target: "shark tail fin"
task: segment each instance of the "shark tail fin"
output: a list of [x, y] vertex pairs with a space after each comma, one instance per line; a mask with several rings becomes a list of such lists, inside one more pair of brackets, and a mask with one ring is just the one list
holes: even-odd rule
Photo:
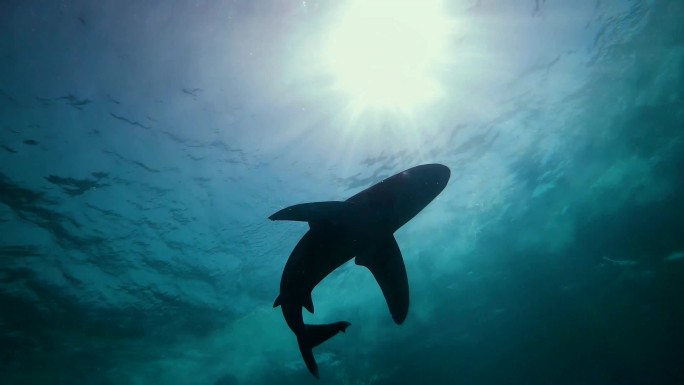
[[308, 340], [312, 348], [317, 346], [336, 335], [340, 332], [346, 332], [347, 327], [348, 327], [352, 324], [345, 321], [335, 322], [336, 323], [317, 325], [311, 325], [305, 324], [305, 328]]
[[297, 337], [298, 342], [301, 354], [309, 371], [317, 378], [319, 379], [318, 366], [313, 355], [312, 349], [327, 340], [331, 338], [340, 332], [344, 332], [351, 324], [345, 321], [335, 322], [336, 323], [317, 325], [311, 325], [305, 324], [305, 333]]

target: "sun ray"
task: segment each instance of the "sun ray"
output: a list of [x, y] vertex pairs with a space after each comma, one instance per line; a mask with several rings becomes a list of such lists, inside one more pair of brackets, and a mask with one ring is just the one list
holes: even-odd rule
[[436, 67], [443, 58], [447, 41], [453, 26], [439, 0], [375, 0], [369, 1], [353, 0], [341, 10], [338, 18], [333, 22], [326, 41], [323, 55], [325, 68], [334, 76], [334, 89], [347, 97], [353, 114], [357, 115], [369, 110], [376, 110], [410, 112], [417, 107], [438, 99], [442, 90], [436, 75]]

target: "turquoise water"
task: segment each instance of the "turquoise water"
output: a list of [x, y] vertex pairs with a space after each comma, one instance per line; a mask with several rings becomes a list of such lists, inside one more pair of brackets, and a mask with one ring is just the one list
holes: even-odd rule
[[[325, 38], [346, 3], [318, 1], [70, 1], [6, 0], [0, 3], [0, 384], [679, 384], [684, 383], [684, 52], [684, 2], [660, 0], [447, 1], [441, 9], [449, 27], [439, 51], [424, 50], [434, 39], [398, 45], [396, 62], [410, 62], [409, 75], [418, 71], [413, 59], [430, 51], [434, 61], [425, 69], [432, 96], [410, 104], [426, 88], [402, 89], [406, 75], [371, 91], [355, 91], [321, 59], [340, 42]], [[273, 304], [288, 254], [308, 227], [304, 223], [267, 221], [268, 216], [286, 206], [303, 202], [345, 199], [387, 176], [416, 165], [435, 162], [450, 166], [452, 180], [437, 200], [395, 234], [404, 257], [411, 291], [411, 308], [403, 326], [393, 324], [381, 293], [368, 271], [349, 262], [331, 274], [313, 292], [316, 314], [305, 313], [306, 323], [352, 322], [348, 330], [315, 349], [322, 380], [313, 379], [304, 366], [294, 336]], [[360, 86], [372, 86], [378, 75], [364, 77]], [[381, 42], [374, 50], [381, 58], [388, 46]], [[337, 58], [356, 57], [353, 51], [343, 51]], [[375, 106], [368, 95], [385, 98]]]

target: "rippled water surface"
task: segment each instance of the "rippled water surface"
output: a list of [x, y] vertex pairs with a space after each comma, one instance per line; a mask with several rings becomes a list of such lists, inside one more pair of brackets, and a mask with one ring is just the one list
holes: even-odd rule
[[[2, 384], [684, 384], [684, 1], [668, 0], [476, 0], [429, 2], [409, 13], [413, 22], [402, 22], [394, 12], [408, 1], [358, 4], [370, 21], [361, 17], [356, 41], [340, 27], [348, 2], [287, 0], [246, 1], [6, 0], [0, 3], [0, 375]], [[280, 274], [293, 247], [308, 227], [296, 222], [268, 222], [268, 215], [297, 202], [343, 200], [382, 179], [419, 163], [442, 163], [451, 167], [451, 181], [439, 198], [395, 234], [407, 265], [412, 305], [404, 325], [393, 323], [377, 285], [368, 271], [349, 262], [333, 273], [314, 290], [315, 314], [304, 314], [311, 324], [349, 320], [350, 329], [314, 350], [321, 370], [320, 382], [305, 370], [295, 339], [273, 302], [279, 291]], [[427, 18], [428, 3], [438, 7], [439, 22]]]

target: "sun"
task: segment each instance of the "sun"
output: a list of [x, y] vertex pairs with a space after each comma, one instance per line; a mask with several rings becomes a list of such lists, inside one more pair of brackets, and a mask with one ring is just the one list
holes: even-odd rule
[[352, 0], [341, 9], [338, 17], [331, 25], [323, 53], [325, 67], [334, 78], [334, 88], [349, 98], [351, 107], [356, 114], [369, 109], [380, 110], [397, 110], [406, 112], [439, 98], [442, 91], [436, 76], [436, 72], [445, 52], [452, 25], [440, 0]]

